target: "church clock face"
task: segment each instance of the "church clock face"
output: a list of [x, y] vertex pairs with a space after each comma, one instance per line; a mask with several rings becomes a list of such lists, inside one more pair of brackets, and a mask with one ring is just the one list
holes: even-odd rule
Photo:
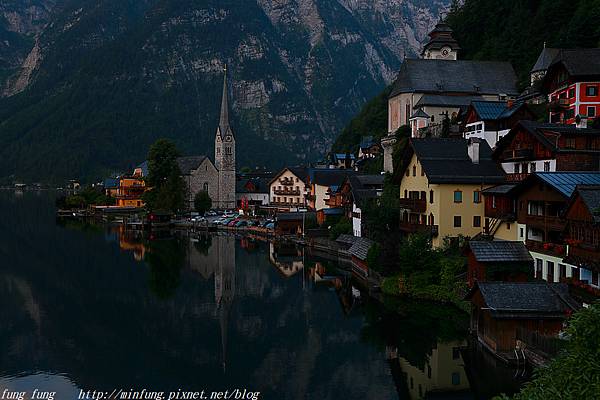
[[450, 54], [451, 49], [448, 47], [443, 47], [441, 50], [441, 54], [443, 58], [447, 58]]
[[230, 136], [227, 136], [225, 139], [226, 142], [231, 142], [231, 140], [232, 140]]

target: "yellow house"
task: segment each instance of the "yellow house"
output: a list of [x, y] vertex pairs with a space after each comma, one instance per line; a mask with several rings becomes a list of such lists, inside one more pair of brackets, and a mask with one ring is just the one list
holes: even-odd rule
[[491, 150], [488, 143], [480, 139], [412, 138], [404, 154], [402, 177], [400, 188], [401, 230], [407, 233], [425, 232], [431, 234], [433, 247], [440, 247], [445, 237], [455, 238], [461, 235], [471, 237], [483, 232], [485, 222], [482, 190], [504, 181], [504, 172], [491, 158]]

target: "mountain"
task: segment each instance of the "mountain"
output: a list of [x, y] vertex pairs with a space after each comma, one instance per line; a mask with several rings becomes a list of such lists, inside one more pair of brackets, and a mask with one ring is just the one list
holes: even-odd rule
[[[573, 48], [600, 47], [600, 24], [595, 23], [600, 17], [600, 2], [596, 0], [541, 0], [525, 2], [520, 0], [465, 0], [461, 3], [453, 2], [446, 19], [453, 30], [453, 35], [461, 47], [459, 59], [510, 61], [518, 75], [520, 85], [522, 89], [529, 85], [529, 73], [544, 46], [563, 48]], [[364, 105], [345, 127], [332, 146], [333, 151], [356, 151], [363, 136], [372, 136], [380, 138], [387, 133], [387, 98], [391, 87], [387, 87]]]
[[159, 137], [171, 137], [184, 154], [212, 154], [218, 115], [223, 66], [228, 65], [233, 122], [238, 144], [238, 167], [261, 165], [275, 167], [317, 159], [329, 148], [339, 130], [364, 103], [391, 82], [404, 56], [413, 56], [442, 11], [448, 8], [449, 0], [23, 0], [3, 1], [2, 36], [12, 36], [11, 49], [1, 48], [0, 82], [4, 96], [0, 101], [0, 178], [50, 181], [73, 177], [94, 178], [130, 167], [143, 160], [150, 144]]

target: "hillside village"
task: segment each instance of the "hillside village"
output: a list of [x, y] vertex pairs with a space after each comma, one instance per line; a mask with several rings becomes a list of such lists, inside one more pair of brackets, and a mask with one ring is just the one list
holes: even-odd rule
[[[439, 22], [430, 34], [419, 58], [404, 60], [388, 98], [388, 134], [380, 141], [365, 131], [355, 152], [331, 152], [317, 165], [290, 165], [276, 172], [248, 169], [236, 172], [236, 138], [228, 116], [228, 84], [225, 70], [220, 118], [215, 137], [214, 161], [205, 156], [178, 157], [176, 161], [186, 190], [184, 204], [178, 213], [193, 218], [194, 201], [200, 192], [207, 194], [214, 209], [232, 214], [203, 221], [216, 228], [262, 229], [278, 237], [296, 238], [307, 245], [318, 243], [350, 258], [355, 275], [389, 293], [471, 304], [471, 327], [484, 347], [506, 362], [545, 359], [549, 354], [542, 344], [562, 331], [564, 321], [575, 311], [592, 303], [600, 294], [600, 49], [542, 48], [537, 62], [531, 67], [530, 86], [519, 92], [516, 73], [509, 62], [461, 60], [460, 46], [447, 23]], [[114, 204], [95, 207], [98, 212], [137, 212], [144, 208], [151, 165], [142, 161], [131, 173], [105, 179], [102, 188]], [[434, 295], [417, 287], [419, 272], [403, 264], [421, 265], [417, 260], [400, 260], [417, 241], [419, 237], [441, 266], [446, 259], [461, 260], [448, 287], [438, 278], [427, 278]]]

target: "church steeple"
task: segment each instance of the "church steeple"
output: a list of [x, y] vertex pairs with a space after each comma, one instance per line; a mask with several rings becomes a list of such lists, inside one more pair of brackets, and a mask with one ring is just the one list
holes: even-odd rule
[[222, 95], [221, 110], [220, 114], [219, 129], [221, 137], [223, 137], [228, 134], [228, 130], [230, 129], [229, 121], [228, 102], [228, 97], [227, 74], [227, 66], [225, 63], [224, 70], [224, 75]]

